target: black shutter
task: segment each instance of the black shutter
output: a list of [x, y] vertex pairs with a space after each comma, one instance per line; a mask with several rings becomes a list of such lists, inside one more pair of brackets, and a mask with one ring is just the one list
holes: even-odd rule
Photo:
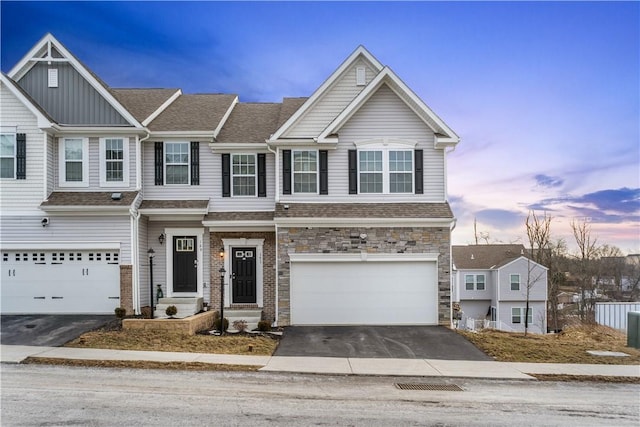
[[164, 179], [163, 181], [164, 162], [163, 142], [155, 142], [155, 185], [163, 185]]
[[230, 154], [222, 154], [222, 197], [231, 197], [231, 179], [230, 158]]
[[348, 150], [348, 158], [349, 190], [349, 194], [358, 194], [357, 181], [358, 183], [357, 176], [357, 150]]
[[319, 195], [328, 195], [328, 150], [319, 150]]
[[194, 141], [190, 143], [191, 159], [191, 185], [199, 185], [199, 142]]
[[257, 166], [258, 172], [257, 176], [258, 184], [257, 182], [258, 188], [258, 197], [266, 197], [267, 193], [266, 186], [266, 154], [260, 152], [257, 156]]
[[291, 150], [283, 150], [283, 164], [282, 171], [283, 175], [282, 179], [283, 185], [283, 194], [287, 195], [291, 194]]
[[424, 191], [423, 186], [423, 150], [415, 150], [414, 155], [414, 160], [415, 190], [415, 194], [423, 194]]
[[16, 134], [16, 179], [26, 179], [26, 134], [22, 133]]

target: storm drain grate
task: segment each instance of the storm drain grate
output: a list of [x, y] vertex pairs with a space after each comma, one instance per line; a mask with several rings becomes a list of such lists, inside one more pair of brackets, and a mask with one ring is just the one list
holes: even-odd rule
[[463, 389], [457, 385], [453, 384], [437, 384], [415, 383], [395, 383], [396, 388], [403, 390], [415, 390], [438, 391], [463, 391]]

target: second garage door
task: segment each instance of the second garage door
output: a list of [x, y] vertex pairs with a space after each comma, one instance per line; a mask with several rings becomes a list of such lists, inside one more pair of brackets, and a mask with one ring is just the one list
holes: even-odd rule
[[291, 282], [290, 297], [291, 325], [429, 325], [438, 324], [438, 294], [436, 262], [395, 261], [385, 262], [376, 261], [334, 262], [291, 262]]

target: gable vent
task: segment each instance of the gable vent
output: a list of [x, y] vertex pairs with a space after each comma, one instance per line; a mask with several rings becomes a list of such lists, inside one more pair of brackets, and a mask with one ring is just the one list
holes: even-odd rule
[[359, 86], [365, 86], [366, 84], [366, 71], [365, 67], [357, 67], [356, 70], [356, 85]]
[[58, 86], [58, 69], [56, 68], [49, 68], [48, 71], [48, 87], [51, 88], [57, 88]]
[[474, 260], [475, 259], [474, 254], [471, 254], [471, 259]]

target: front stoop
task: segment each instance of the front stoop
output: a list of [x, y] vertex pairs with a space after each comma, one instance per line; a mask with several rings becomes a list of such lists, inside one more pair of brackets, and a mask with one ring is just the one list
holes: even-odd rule
[[164, 318], [150, 319], [123, 319], [122, 326], [123, 330], [139, 330], [163, 333], [178, 333], [186, 335], [195, 335], [198, 331], [209, 330], [213, 327], [215, 312], [204, 312], [192, 316], [181, 319], [168, 319]]
[[167, 318], [166, 312], [166, 308], [172, 305], [176, 306], [177, 310], [177, 314], [172, 317], [177, 318], [183, 318], [191, 316], [202, 311], [203, 309], [203, 297], [197, 297], [195, 298], [161, 298], [155, 308], [154, 315], [155, 318]]
[[243, 309], [225, 308], [224, 313], [224, 317], [228, 319], [229, 323], [228, 327], [230, 331], [234, 331], [233, 322], [236, 321], [243, 320], [247, 322], [247, 330], [250, 331], [256, 329], [261, 318], [262, 314], [262, 309], [258, 308], [254, 309]]

